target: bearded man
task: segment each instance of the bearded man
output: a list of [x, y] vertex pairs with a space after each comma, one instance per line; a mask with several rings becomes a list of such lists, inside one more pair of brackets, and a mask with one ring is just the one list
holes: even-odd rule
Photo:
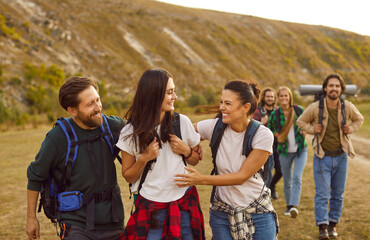
[[363, 116], [351, 102], [339, 98], [346, 88], [343, 78], [339, 74], [335, 73], [327, 76], [323, 83], [322, 88], [324, 97], [308, 106], [302, 115], [297, 119], [297, 123], [300, 128], [308, 134], [312, 134], [316, 136], [313, 142], [313, 148], [314, 152], [313, 163], [315, 186], [315, 216], [316, 224], [319, 228], [319, 240], [339, 237], [335, 227], [341, 216], [343, 205], [343, 197], [347, 176], [348, 160], [348, 156], [352, 157], [356, 156], [350, 139], [348, 135], [357, 131], [362, 124], [364, 120]]
[[[26, 231], [29, 239], [40, 239], [40, 228], [36, 213], [36, 207], [39, 194], [43, 187], [45, 192], [49, 182], [55, 182], [57, 186], [58, 201], [57, 222], [60, 228], [60, 239], [118, 239], [123, 230], [124, 218], [124, 210], [116, 175], [116, 169], [114, 161], [116, 156], [112, 150], [124, 125], [124, 121], [118, 117], [102, 115], [102, 105], [96, 82], [88, 77], [75, 77], [68, 78], [59, 90], [59, 103], [71, 116], [66, 119], [60, 118], [54, 128], [48, 132], [34, 161], [30, 163], [27, 172], [28, 179], [27, 192], [27, 216]], [[71, 150], [75, 151], [76, 158], [71, 162]], [[75, 138], [68, 137], [73, 131]], [[74, 205], [77, 200], [77, 207], [73, 208], [69, 205]], [[47, 204], [44, 200], [39, 203]], [[44, 205], [45, 215], [47, 210]]]

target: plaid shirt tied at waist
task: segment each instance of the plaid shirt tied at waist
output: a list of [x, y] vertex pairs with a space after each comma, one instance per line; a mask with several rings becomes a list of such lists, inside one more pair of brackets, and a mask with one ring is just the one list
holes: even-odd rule
[[279, 231], [279, 224], [277, 214], [274, 209], [272, 205], [271, 201], [267, 192], [262, 194], [259, 198], [252, 202], [249, 206], [245, 207], [234, 207], [224, 202], [216, 195], [213, 203], [211, 207], [212, 210], [217, 211], [228, 213], [228, 217], [230, 226], [230, 231], [233, 239], [238, 240], [252, 240], [255, 229], [252, 217], [252, 213], [260, 214], [269, 213], [273, 213], [275, 219], [276, 227], [276, 235]]
[[153, 212], [167, 208], [167, 213], [165, 221], [163, 225], [162, 239], [167, 240], [182, 239], [181, 218], [180, 210], [186, 211], [190, 211], [192, 232], [194, 240], [204, 240], [205, 238], [204, 221], [203, 214], [200, 208], [199, 197], [196, 187], [191, 187], [182, 198], [176, 201], [165, 203], [151, 201], [144, 198], [139, 194], [136, 201], [136, 210], [131, 216], [126, 226], [124, 233], [120, 236], [119, 240], [142, 240], [146, 239], [152, 221], [151, 217]]

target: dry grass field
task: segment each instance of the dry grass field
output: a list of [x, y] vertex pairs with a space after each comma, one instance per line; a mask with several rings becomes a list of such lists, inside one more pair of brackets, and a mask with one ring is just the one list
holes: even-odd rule
[[[34, 158], [46, 133], [50, 127], [42, 127], [38, 129], [0, 133], [0, 239], [8, 240], [15, 239], [26, 239], [25, 227], [26, 219], [26, 187], [27, 183], [26, 170], [29, 164]], [[359, 240], [370, 239], [370, 182], [369, 178], [370, 160], [366, 153], [370, 140], [364, 136], [352, 135], [358, 156], [350, 160], [343, 212], [340, 224], [338, 224], [338, 230], [342, 240]], [[272, 203], [279, 215], [281, 229], [279, 240], [292, 239], [317, 239], [318, 232], [314, 219], [314, 186], [312, 166], [312, 151], [309, 139], [309, 151], [307, 164], [303, 176], [302, 196], [299, 209], [301, 214], [295, 219], [291, 219], [283, 215], [285, 208], [282, 180], [277, 184], [277, 190], [280, 198]], [[209, 200], [211, 186], [198, 186], [206, 224], [206, 233], [207, 239], [211, 239], [211, 233], [208, 222]], [[38, 217], [41, 227], [41, 239], [57, 239], [55, 228], [43, 214], [39, 212]], [[204, 174], [208, 174], [212, 167], [208, 142], [203, 142], [204, 158], [196, 168]], [[121, 176], [119, 179], [125, 206], [126, 220], [127, 222], [133, 200], [129, 200], [128, 186]], [[194, 123], [208, 116], [190, 116]], [[117, 163], [117, 170], [120, 171], [120, 165]]]

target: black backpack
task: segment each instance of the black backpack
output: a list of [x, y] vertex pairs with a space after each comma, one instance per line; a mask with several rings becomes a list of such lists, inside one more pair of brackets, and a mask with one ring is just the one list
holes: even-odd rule
[[[41, 191], [41, 196], [38, 211], [39, 213], [43, 207], [44, 214], [50, 219], [52, 223], [57, 223], [61, 218], [61, 213], [67, 211], [74, 211], [80, 209], [85, 203], [87, 206], [86, 224], [91, 230], [94, 226], [94, 208], [95, 202], [100, 202], [113, 199], [113, 194], [121, 193], [118, 184], [113, 188], [107, 191], [94, 193], [82, 193], [79, 191], [65, 191], [69, 186], [72, 169], [77, 158], [77, 156], [79, 145], [88, 144], [88, 151], [95, 170], [98, 171], [90, 144], [96, 141], [101, 141], [101, 145], [104, 147], [104, 141], [108, 146], [109, 150], [121, 163], [121, 158], [118, 156], [119, 150], [115, 145], [113, 136], [108, 124], [106, 116], [102, 113], [103, 122], [99, 128], [101, 133], [91, 139], [83, 140], [79, 141], [75, 130], [69, 120], [65, 118], [59, 118], [54, 125], [59, 125], [64, 133], [67, 140], [68, 145], [65, 163], [65, 170], [61, 182], [57, 183], [53, 175], [50, 172], [48, 180], [43, 183]], [[119, 221], [116, 213], [116, 204], [112, 202], [112, 214], [114, 223]], [[103, 177], [104, 184], [107, 184], [107, 159], [104, 159], [104, 179]]]
[[[218, 172], [216, 162], [216, 157], [217, 153], [222, 137], [227, 125], [222, 122], [222, 117], [219, 117], [214, 128], [210, 143], [210, 147], [212, 152], [213, 169], [210, 175], [218, 175]], [[249, 124], [245, 132], [243, 143], [243, 147], [242, 154], [248, 157], [249, 153], [253, 150], [252, 147], [252, 140], [259, 127], [264, 124], [255, 120], [251, 119]], [[272, 173], [274, 166], [274, 162], [273, 155], [270, 155], [264, 165], [263, 169], [261, 168], [258, 172], [262, 177], [264, 181], [264, 185], [268, 186], [271, 182], [272, 178]], [[213, 202], [215, 193], [216, 186], [213, 186], [211, 197], [211, 203]]]

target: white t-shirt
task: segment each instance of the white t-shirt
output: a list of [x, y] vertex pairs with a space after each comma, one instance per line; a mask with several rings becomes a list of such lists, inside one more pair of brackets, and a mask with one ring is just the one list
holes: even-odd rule
[[[233, 131], [229, 125], [228, 125], [225, 130], [217, 152], [216, 162], [219, 175], [238, 172], [246, 158], [242, 153], [243, 139], [244, 139], [245, 131], [240, 133]], [[269, 191], [266, 187], [262, 190], [264, 182], [261, 176], [257, 173], [242, 184], [241, 185], [219, 186], [216, 187], [216, 193], [221, 199], [223, 201], [235, 207], [245, 207], [259, 197], [262, 191]], [[273, 134], [269, 129], [262, 125], [258, 129], [252, 140], [252, 148], [267, 151], [271, 153], [273, 152], [272, 146], [273, 144]], [[200, 133], [202, 139], [212, 140], [211, 139], [213, 131], [218, 119], [207, 119], [209, 120], [200, 121], [197, 125], [198, 132]]]
[[292, 124], [288, 133], [288, 137], [287, 135], [288, 141], [288, 148], [287, 152], [292, 153], [293, 153], [297, 152], [298, 146], [295, 139], [294, 124]]
[[[159, 154], [155, 163], [153, 163], [141, 188], [140, 193], [143, 197], [149, 200], [159, 202], [168, 202], [175, 201], [183, 197], [187, 189], [188, 188], [180, 188], [175, 185], [173, 181], [175, 174], [184, 174], [185, 172], [183, 160], [181, 156], [173, 152], [168, 141], [167, 143], [162, 143], [162, 147], [159, 151]], [[200, 135], [196, 133], [190, 120], [187, 116], [180, 114], [180, 127], [182, 139], [186, 144], [192, 148], [199, 144], [200, 140]], [[117, 146], [122, 150], [133, 156], [137, 159], [139, 155], [139, 149], [136, 149], [132, 137], [128, 138], [125, 137], [133, 133], [133, 128], [131, 124], [127, 124], [121, 131]], [[139, 178], [132, 186], [132, 192], [137, 191], [140, 180]], [[160, 135], [160, 126], [157, 131]]]

